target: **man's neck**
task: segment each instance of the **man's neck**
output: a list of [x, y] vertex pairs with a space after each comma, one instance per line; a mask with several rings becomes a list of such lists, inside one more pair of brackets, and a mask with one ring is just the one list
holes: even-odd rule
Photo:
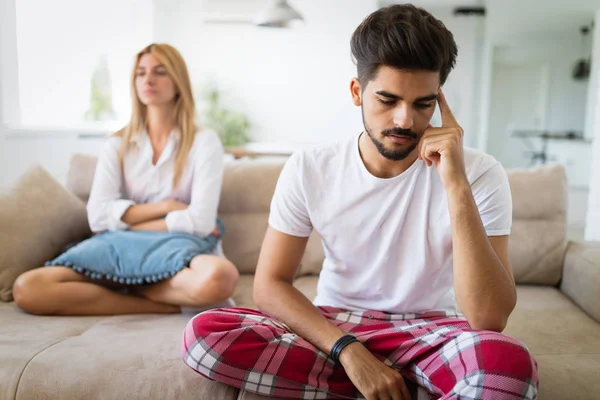
[[379, 178], [392, 178], [401, 174], [405, 171], [417, 160], [418, 154], [417, 150], [416, 150], [403, 160], [396, 161], [388, 159], [381, 155], [373, 143], [364, 131], [359, 138], [359, 151], [362, 161], [369, 173]]

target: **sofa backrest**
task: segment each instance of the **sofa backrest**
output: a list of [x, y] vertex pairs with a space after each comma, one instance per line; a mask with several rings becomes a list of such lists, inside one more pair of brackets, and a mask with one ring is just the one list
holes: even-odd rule
[[508, 170], [508, 176], [511, 188], [513, 203], [513, 224], [510, 240], [510, 249], [511, 263], [517, 283], [557, 285], [561, 279], [563, 263], [567, 245], [567, 181], [564, 167], [560, 165], [550, 165], [531, 169]]
[[[563, 257], [566, 249], [566, 180], [564, 170], [560, 165], [533, 169], [508, 171], [513, 199], [513, 228], [510, 240], [511, 263], [517, 283], [556, 285], [561, 278]], [[226, 162], [219, 214], [227, 229], [223, 244], [225, 254], [238, 268], [242, 273], [254, 273], [261, 246], [267, 226], [271, 199], [285, 159], [243, 159]], [[67, 188], [87, 202], [97, 159], [92, 156], [77, 154], [72, 158], [67, 180]], [[324, 255], [319, 236], [314, 232], [310, 238], [302, 263], [299, 275], [319, 274]]]

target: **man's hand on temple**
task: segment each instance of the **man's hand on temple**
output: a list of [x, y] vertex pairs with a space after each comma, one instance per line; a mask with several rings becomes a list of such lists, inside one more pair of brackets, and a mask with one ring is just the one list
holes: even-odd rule
[[440, 109], [442, 120], [442, 126], [438, 128], [430, 125], [426, 130], [420, 142], [419, 149], [419, 158], [425, 161], [428, 166], [436, 165], [445, 189], [450, 190], [461, 185], [469, 185], [466, 175], [464, 163], [463, 146], [463, 130], [454, 117], [440, 87], [438, 94], [438, 104]]

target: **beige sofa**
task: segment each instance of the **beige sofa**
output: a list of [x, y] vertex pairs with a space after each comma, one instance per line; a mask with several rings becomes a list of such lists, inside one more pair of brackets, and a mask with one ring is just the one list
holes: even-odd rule
[[[262, 398], [203, 378], [184, 365], [180, 357], [180, 341], [182, 330], [192, 315], [137, 315], [102, 317], [44, 317], [24, 314], [11, 302], [0, 302], [0, 400], [25, 399], [256, 399]], [[506, 333], [524, 342], [538, 360], [541, 384], [539, 399], [600, 399], [600, 243], [566, 243], [566, 184], [562, 167], [549, 167], [535, 170], [510, 171], [510, 180], [514, 201], [514, 224], [510, 243], [512, 264], [518, 284], [518, 304], [509, 322]], [[241, 278], [234, 297], [239, 306], [253, 307], [252, 294], [253, 274], [267, 222], [270, 201], [283, 160], [242, 160], [227, 163], [220, 210], [220, 215], [228, 229], [224, 242], [224, 253], [239, 267]], [[318, 236], [312, 235], [295, 285], [311, 299], [315, 294], [317, 277], [323, 256]], [[69, 190], [85, 201], [89, 192], [95, 161], [92, 156], [74, 156], [67, 184]], [[18, 227], [5, 223], [0, 226], [5, 234]], [[86, 218], [79, 212], [76, 217], [80, 227]]]

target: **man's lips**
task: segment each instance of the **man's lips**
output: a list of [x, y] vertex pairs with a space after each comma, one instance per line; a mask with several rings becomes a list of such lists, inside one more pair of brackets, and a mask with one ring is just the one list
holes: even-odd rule
[[398, 135], [390, 134], [386, 136], [395, 143], [400, 144], [406, 144], [410, 143], [415, 139], [411, 137], [404, 135]]

